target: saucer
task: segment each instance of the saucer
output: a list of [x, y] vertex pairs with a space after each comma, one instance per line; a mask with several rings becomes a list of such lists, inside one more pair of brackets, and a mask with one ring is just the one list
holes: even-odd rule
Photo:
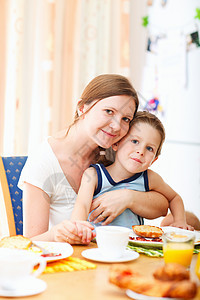
[[128, 289], [127, 291], [126, 289], [126, 295], [130, 298], [140, 300], [178, 300], [177, 298], [173, 298], [159, 297], [148, 296], [141, 294], [139, 294], [133, 291]]
[[32, 276], [29, 276], [29, 277], [21, 282], [17, 283], [17, 287], [13, 289], [3, 289], [0, 285], [0, 297], [17, 297], [28, 296], [38, 294], [46, 290], [47, 286], [46, 282], [43, 281], [43, 280], [36, 278]]
[[139, 256], [140, 255], [136, 252], [128, 250], [125, 250], [125, 253], [119, 258], [113, 258], [109, 259], [109, 258], [103, 256], [100, 252], [98, 248], [93, 248], [95, 249], [89, 249], [85, 250], [81, 253], [83, 257], [88, 259], [101, 262], [112, 263], [125, 262], [133, 260], [138, 258]]

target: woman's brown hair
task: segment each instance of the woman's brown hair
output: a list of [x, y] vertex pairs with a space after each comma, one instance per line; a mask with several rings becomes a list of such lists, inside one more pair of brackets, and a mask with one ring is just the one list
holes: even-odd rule
[[[99, 101], [106, 98], [113, 96], [126, 95], [132, 97], [135, 102], [135, 108], [134, 117], [136, 113], [139, 105], [139, 101], [136, 90], [133, 87], [129, 80], [125, 77], [121, 75], [115, 74], [103, 74], [96, 77], [91, 81], [89, 83], [85, 88], [77, 105], [76, 112], [75, 111], [74, 121], [69, 128], [76, 123], [79, 119], [79, 109], [85, 105], [88, 105], [94, 102], [94, 104], [90, 106], [88, 110], [86, 110], [85, 114]], [[111, 164], [114, 160], [114, 156], [115, 156], [114, 152], [112, 148], [106, 149], [106, 150], [100, 147], [96, 158], [96, 162], [101, 163], [107, 165]]]
[[[127, 95], [133, 98], [134, 99], [136, 108], [134, 114], [135, 114], [138, 108], [139, 104], [139, 102], [137, 94], [135, 90], [129, 80], [125, 77], [121, 75], [115, 74], [103, 74], [96, 77], [91, 81], [89, 83], [85, 88], [81, 96], [81, 98], [77, 105], [77, 107], [74, 119], [74, 123], [79, 119], [78, 110], [86, 104], [90, 104], [94, 101], [94, 105], [99, 101], [105, 98], [113, 96], [122, 95]], [[91, 107], [85, 112], [87, 113], [93, 106], [89, 106]]]

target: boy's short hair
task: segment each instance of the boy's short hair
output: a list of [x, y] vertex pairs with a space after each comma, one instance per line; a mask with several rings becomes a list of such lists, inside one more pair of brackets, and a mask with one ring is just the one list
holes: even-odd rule
[[158, 157], [161, 153], [161, 149], [165, 139], [165, 131], [164, 127], [162, 123], [158, 118], [158, 117], [151, 113], [147, 111], [138, 111], [133, 119], [130, 124], [130, 128], [134, 125], [138, 123], [144, 123], [148, 124], [154, 128], [159, 132], [161, 139], [161, 141], [156, 153], [156, 157]]

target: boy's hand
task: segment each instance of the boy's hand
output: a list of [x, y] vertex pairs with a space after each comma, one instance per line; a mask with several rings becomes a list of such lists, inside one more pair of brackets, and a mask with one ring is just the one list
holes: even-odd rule
[[190, 225], [185, 222], [186, 221], [181, 221], [181, 220], [179, 221], [174, 221], [173, 223], [169, 224], [169, 226], [176, 227], [192, 231], [194, 231], [194, 228]]
[[92, 239], [96, 236], [96, 233], [93, 231], [91, 231], [95, 229], [94, 228], [89, 222], [85, 221], [75, 221], [75, 222], [77, 229], [78, 235], [80, 238], [83, 244], [87, 244], [86, 245], [90, 243]]

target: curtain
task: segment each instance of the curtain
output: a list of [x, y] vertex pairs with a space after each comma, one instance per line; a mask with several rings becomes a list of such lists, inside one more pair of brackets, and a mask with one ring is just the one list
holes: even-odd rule
[[6, 65], [5, 67], [6, 53], [6, 34], [7, 30], [6, 25], [6, 15], [5, 13], [7, 9], [6, 8], [6, 3], [7, 2], [4, 1], [0, 2], [0, 82], [0, 131], [0, 152], [2, 152], [3, 148], [3, 139], [4, 125], [4, 121], [5, 101], [5, 73]]
[[0, 74], [1, 78], [0, 93], [1, 100], [0, 107], [0, 155], [27, 155], [30, 150], [34, 150], [37, 146], [46, 136], [51, 135], [67, 126], [72, 122], [76, 104], [85, 86], [93, 77], [105, 73], [116, 73], [132, 77], [130, 68], [132, 56], [129, 48], [133, 46], [130, 42], [131, 31], [130, 24], [131, 6], [133, 1], [129, 0], [0, 0], [0, 26], [1, 45], [0, 52]]

